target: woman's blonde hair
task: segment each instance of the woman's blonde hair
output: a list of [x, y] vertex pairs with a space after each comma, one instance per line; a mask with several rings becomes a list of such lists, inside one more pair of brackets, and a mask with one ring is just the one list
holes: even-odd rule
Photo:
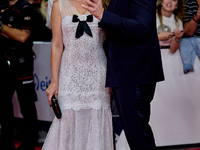
[[105, 10], [107, 10], [108, 7], [111, 0], [102, 0], [102, 5]]
[[[174, 17], [176, 26], [179, 26], [179, 24], [178, 20], [181, 19], [179, 20], [183, 21], [185, 17], [185, 13], [184, 8], [185, 10], [184, 0], [178, 0], [178, 4], [176, 5], [178, 5], [177, 9], [175, 9], [173, 13], [175, 18]], [[162, 16], [161, 10], [162, 6], [162, 4], [163, 0], [158, 0], [157, 3], [157, 14], [160, 21], [161, 27], [163, 27]]]
[[45, 0], [41, 0], [41, 4], [39, 10], [42, 16], [44, 21], [46, 22], [46, 14], [47, 8], [45, 4]]

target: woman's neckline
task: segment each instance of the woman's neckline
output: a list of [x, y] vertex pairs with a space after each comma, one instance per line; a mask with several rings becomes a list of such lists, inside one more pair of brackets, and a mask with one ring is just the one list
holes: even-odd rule
[[67, 0], [70, 4], [75, 10], [79, 15], [85, 15], [88, 11], [87, 9], [84, 13], [80, 13], [76, 7], [69, 1], [71, 0]]

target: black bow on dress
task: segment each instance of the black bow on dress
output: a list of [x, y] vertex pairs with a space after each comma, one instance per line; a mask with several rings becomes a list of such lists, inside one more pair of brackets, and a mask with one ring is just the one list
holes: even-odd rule
[[[85, 15], [81, 16], [73, 15], [72, 20], [72, 22], [79, 22], [78, 26], [77, 27], [76, 34], [75, 36], [77, 39], [83, 35], [84, 31], [89, 35], [92, 37], [93, 37], [90, 27], [88, 26], [87, 22], [93, 22], [93, 15], [83, 16]], [[82, 17], [83, 19], [80, 18]], [[85, 17], [87, 18], [84, 18]]]

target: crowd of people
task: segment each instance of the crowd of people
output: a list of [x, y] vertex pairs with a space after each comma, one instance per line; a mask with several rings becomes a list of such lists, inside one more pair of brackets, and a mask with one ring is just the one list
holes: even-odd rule
[[200, 1], [196, 0], [162, 0], [158, 0], [157, 9], [157, 29], [161, 50], [164, 49], [170, 49], [170, 53], [175, 53], [179, 48], [180, 52], [180, 55], [182, 59], [183, 65], [183, 70], [184, 74], [194, 71], [193, 67], [195, 58], [197, 55], [200, 59], [200, 48], [198, 43], [199, 39], [200, 31], [199, 27], [200, 13]]
[[183, 0], [172, 1], [166, 0], [158, 0], [157, 9], [157, 27], [158, 37], [161, 49], [165, 49], [163, 48], [170, 49], [170, 50], [171, 53], [175, 53], [179, 48], [181, 39], [184, 33], [183, 27], [183, 23], [182, 22], [184, 18], [184, 5]]
[[180, 50], [180, 55], [183, 61], [183, 72], [186, 74], [194, 70], [193, 66], [196, 55], [200, 58], [200, 47], [199, 43], [200, 29], [200, 0], [118, 0], [49, 0], [49, 2], [44, 0], [4, 0], [0, 2], [0, 69], [4, 71], [0, 73], [0, 93], [1, 97], [0, 114], [1, 133], [0, 140], [0, 146], [2, 150], [15, 150], [15, 146], [13, 140], [14, 118], [12, 100], [12, 96], [16, 90], [21, 112], [24, 118], [24, 129], [23, 138], [21, 144], [16, 150], [34, 150], [36, 142], [38, 129], [37, 122], [37, 113], [35, 105], [37, 98], [35, 91], [33, 75], [33, 66], [35, 54], [32, 49], [33, 41], [52, 41], [51, 58], [51, 83], [46, 91], [48, 101], [51, 106], [51, 99], [54, 94], [57, 99], [62, 112], [62, 119], [54, 118], [46, 139], [42, 148], [44, 150], [114, 150], [112, 122], [112, 114], [110, 108], [110, 95], [112, 94], [121, 120], [130, 149], [139, 150], [155, 150], [156, 146], [153, 132], [149, 124], [150, 114], [150, 104], [153, 99], [157, 82], [163, 81], [164, 79], [161, 56], [161, 50], [167, 50], [172, 54]]

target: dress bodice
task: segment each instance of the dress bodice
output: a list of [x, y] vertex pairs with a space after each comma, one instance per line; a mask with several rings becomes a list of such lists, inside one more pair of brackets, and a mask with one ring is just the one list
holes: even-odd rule
[[[65, 0], [68, 4], [67, 6], [71, 8], [67, 13], [65, 8], [64, 10], [67, 15], [63, 16], [62, 10], [63, 4], [60, 10], [62, 19], [61, 22], [63, 38], [64, 50], [62, 56], [59, 75], [59, 94], [58, 94], [60, 101], [62, 104], [63, 109], [71, 108], [75, 109], [88, 108], [94, 108], [98, 109], [109, 106], [109, 92], [108, 88], [105, 88], [106, 68], [106, 57], [103, 48], [104, 33], [103, 29], [98, 27], [98, 19], [93, 16], [93, 22], [87, 22], [92, 32], [93, 37], [92, 37], [85, 33], [79, 38], [75, 38], [76, 30], [79, 22], [72, 22], [72, 16], [71, 11], [73, 10], [75, 14], [80, 16], [72, 4]], [[85, 15], [90, 15], [90, 13], [86, 11]]]

